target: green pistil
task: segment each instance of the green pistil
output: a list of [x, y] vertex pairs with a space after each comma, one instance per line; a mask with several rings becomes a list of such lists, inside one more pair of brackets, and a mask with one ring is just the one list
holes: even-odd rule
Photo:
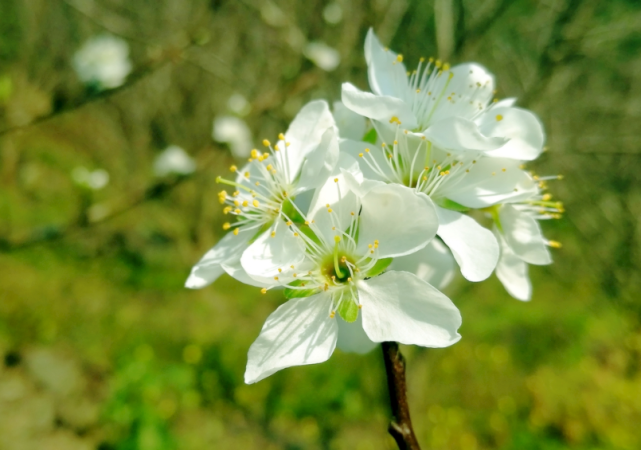
[[216, 179], [216, 183], [224, 184], [239, 188], [244, 190], [252, 194], [255, 192], [251, 189], [241, 184], [231, 181], [225, 179], [219, 176]]
[[335, 244], [333, 256], [334, 268], [336, 276], [339, 280], [341, 280], [345, 278], [345, 276], [341, 270], [338, 257], [338, 244], [340, 241], [340, 237], [336, 236], [335, 237]]

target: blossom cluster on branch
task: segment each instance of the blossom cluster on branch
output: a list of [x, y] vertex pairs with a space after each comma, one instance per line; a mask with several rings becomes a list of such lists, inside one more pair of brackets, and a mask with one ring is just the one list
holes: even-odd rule
[[265, 140], [263, 150], [254, 149], [245, 167], [231, 166], [232, 179], [220, 177], [216, 180], [229, 188], [217, 194], [231, 220], [223, 226], [229, 232], [193, 268], [186, 284], [189, 289], [206, 287], [225, 272], [240, 281], [261, 288], [263, 293], [279, 287], [287, 300], [270, 315], [249, 351], [245, 381], [252, 384], [286, 367], [325, 362], [337, 346], [345, 351], [368, 353], [377, 343], [388, 341], [431, 347], [446, 347], [460, 340], [461, 313], [441, 290], [453, 279], [457, 266], [465, 279], [475, 282], [488, 278], [494, 270], [509, 293], [519, 300], [530, 300], [532, 290], [527, 266], [552, 263], [548, 248], [560, 245], [543, 237], [538, 220], [560, 217], [562, 205], [545, 192], [547, 177], [538, 177], [524, 170], [523, 164], [536, 158], [543, 152], [544, 130], [538, 118], [531, 112], [515, 106], [515, 99], [496, 100], [494, 76], [475, 62], [452, 67], [439, 61], [421, 59], [416, 70], [408, 71], [401, 55], [383, 47], [371, 29], [364, 44], [371, 93], [344, 82], [341, 100], [331, 110], [327, 102], [319, 99], [306, 104], [275, 143]]

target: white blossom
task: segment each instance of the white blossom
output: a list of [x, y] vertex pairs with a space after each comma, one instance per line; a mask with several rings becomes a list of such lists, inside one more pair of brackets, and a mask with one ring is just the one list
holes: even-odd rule
[[194, 172], [196, 168], [196, 163], [183, 149], [172, 144], [159, 154], [155, 159], [153, 165], [154, 175], [161, 177], [171, 174], [188, 175]]
[[[460, 314], [448, 298], [437, 289], [415, 275], [405, 272], [389, 271], [382, 274], [393, 258], [410, 254], [422, 249], [432, 240], [438, 225], [434, 206], [425, 194], [418, 195], [407, 187], [376, 182], [365, 182], [354, 191], [342, 172], [319, 189], [307, 215], [301, 215], [301, 221], [288, 221], [280, 226], [273, 235], [257, 239], [243, 254], [241, 263], [247, 274], [269, 287], [285, 286], [290, 300], [270, 315], [257, 339], [249, 350], [245, 382], [254, 383], [285, 367], [323, 362], [330, 357], [342, 333], [346, 349], [356, 351], [367, 351], [374, 342], [393, 341], [430, 347], [444, 347], [459, 341]], [[365, 335], [358, 339], [361, 329]]]
[[120, 38], [110, 35], [105, 34], [93, 38], [86, 42], [73, 56], [73, 66], [80, 79], [87, 84], [94, 84], [101, 89], [108, 89], [115, 88], [123, 84], [126, 78], [132, 70], [132, 66], [129, 57], [129, 47], [126, 41]]

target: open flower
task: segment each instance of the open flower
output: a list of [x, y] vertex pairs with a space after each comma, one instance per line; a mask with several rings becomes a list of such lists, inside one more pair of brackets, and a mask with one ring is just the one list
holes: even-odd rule
[[279, 141], [273, 146], [267, 139], [263, 142], [268, 151], [264, 153], [254, 149], [248, 163], [240, 170], [234, 165], [230, 170], [237, 175], [234, 181], [218, 178], [219, 183], [231, 186], [235, 189], [231, 195], [223, 190], [218, 195], [220, 203], [224, 205], [224, 213], [236, 218], [235, 222], [226, 222], [222, 228], [231, 231], [194, 266], [186, 283], [187, 288], [201, 288], [213, 282], [225, 271], [244, 282], [252, 283], [251, 279], [244, 277], [239, 258], [250, 243], [275, 233], [284, 217], [295, 211], [294, 199], [297, 195], [321, 185], [337, 164], [339, 157], [334, 121], [326, 101], [312, 101], [300, 110], [285, 134], [279, 135]]
[[561, 202], [552, 201], [551, 195], [542, 193], [547, 179], [558, 179], [558, 176], [548, 177], [537, 178], [539, 190], [533, 195], [527, 195], [513, 199], [508, 203], [497, 205], [490, 208], [495, 224], [494, 231], [500, 246], [500, 258], [496, 268], [496, 275], [511, 296], [522, 301], [527, 301], [531, 299], [532, 287], [528, 274], [528, 264], [539, 265], [551, 265], [552, 261], [548, 247], [559, 248], [561, 243], [545, 239], [537, 220], [544, 220], [560, 218], [563, 211], [563, 206]]
[[249, 351], [245, 382], [254, 383], [281, 369], [292, 366], [319, 363], [328, 359], [334, 351], [342, 327], [347, 335], [364, 331], [367, 339], [362, 342], [347, 341], [362, 350], [372, 342], [394, 341], [430, 347], [443, 347], [455, 343], [460, 337], [456, 331], [461, 323], [460, 314], [448, 298], [434, 287], [411, 273], [390, 271], [381, 274], [394, 257], [411, 254], [425, 247], [433, 237], [438, 225], [433, 203], [423, 194], [417, 194], [407, 187], [376, 182], [365, 183], [357, 190], [349, 189], [344, 172], [326, 183], [317, 193], [308, 214], [302, 217], [303, 222], [290, 221], [262, 242], [257, 241], [244, 252], [241, 262], [248, 275], [271, 286], [285, 286], [289, 300], [270, 315]]
[[373, 93], [364, 92], [349, 83], [343, 83], [342, 100], [345, 106], [383, 126], [400, 123], [406, 130], [423, 133], [434, 146], [449, 150], [476, 150], [486, 152], [490, 155], [525, 160], [535, 159], [542, 151], [544, 139], [543, 129], [537, 117], [529, 111], [514, 107], [514, 99], [491, 103], [495, 90], [494, 78], [486, 69], [473, 62], [452, 67], [431, 58], [427, 61], [422, 58], [417, 69], [410, 73], [405, 67], [402, 56], [382, 47], [374, 33], [370, 28], [365, 41], [365, 54], [368, 65], [369, 83]]

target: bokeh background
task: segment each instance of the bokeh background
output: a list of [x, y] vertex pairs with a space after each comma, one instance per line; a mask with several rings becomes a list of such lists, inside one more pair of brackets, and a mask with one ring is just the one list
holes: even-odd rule
[[[451, 62], [478, 61], [497, 75], [499, 97], [514, 97], [541, 117], [547, 130], [548, 151], [531, 167], [541, 174], [564, 174], [563, 181], [550, 182], [550, 191], [566, 205], [564, 218], [543, 224], [546, 237], [562, 242], [552, 266], [531, 267], [535, 297], [527, 304], [508, 297], [495, 277], [475, 285], [458, 280], [447, 292], [463, 313], [462, 341], [451, 348], [436, 350], [406, 347], [410, 404], [417, 434], [425, 449], [641, 449], [641, 279], [639, 275], [641, 199], [641, 3], [637, 1], [545, 0], [334, 0], [241, 0], [0, 0], [0, 449], [121, 450], [208, 449], [392, 449], [395, 445], [386, 432], [389, 414], [383, 364], [379, 350], [363, 357], [336, 352], [327, 364], [284, 370], [253, 386], [242, 383], [247, 351], [269, 313], [283, 300], [277, 292], [264, 295], [225, 276], [203, 291], [182, 288], [191, 267], [221, 236], [223, 219], [214, 178], [236, 162], [229, 145], [212, 140], [213, 119], [228, 114], [246, 121], [256, 143], [282, 132], [301, 106], [313, 98], [339, 99], [343, 80], [368, 88], [362, 46], [367, 28], [373, 26], [383, 42], [404, 55], [409, 68], [422, 56], [438, 56]], [[98, 93], [85, 88], [72, 68], [72, 56], [88, 38], [107, 33], [127, 40], [134, 70], [122, 87]], [[155, 175], [154, 159], [169, 145], [181, 146], [197, 163], [191, 175]], [[79, 167], [102, 172], [101, 190], [79, 185], [72, 175]], [[309, 44], [336, 50], [316, 53]]]

